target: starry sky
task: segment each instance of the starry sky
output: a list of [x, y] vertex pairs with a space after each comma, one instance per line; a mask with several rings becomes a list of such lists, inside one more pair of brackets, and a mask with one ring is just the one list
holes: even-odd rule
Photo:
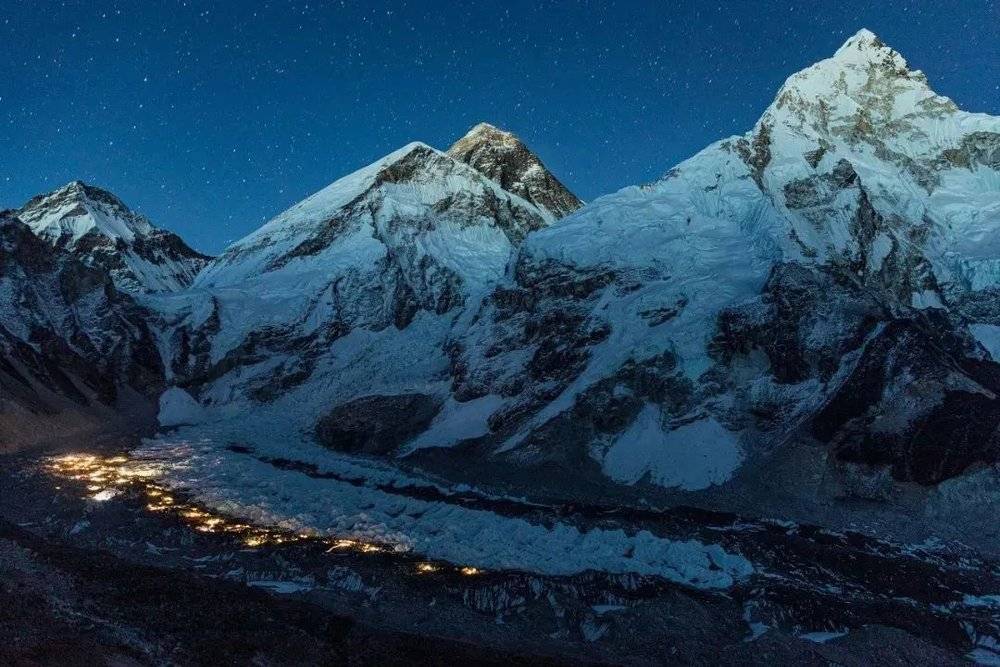
[[856, 30], [867, 26], [929, 76], [932, 87], [967, 110], [1000, 114], [1000, 0], [861, 2], [592, 2], [320, 2], [133, 2], [4, 0], [0, 22], [0, 207], [18, 207], [28, 198], [78, 178], [113, 191], [160, 226], [175, 230], [197, 249], [214, 254], [301, 198], [408, 142], [419, 139], [443, 150], [479, 120], [516, 132], [570, 188], [586, 200], [655, 177], [714, 140], [750, 129], [789, 74], [830, 55]]

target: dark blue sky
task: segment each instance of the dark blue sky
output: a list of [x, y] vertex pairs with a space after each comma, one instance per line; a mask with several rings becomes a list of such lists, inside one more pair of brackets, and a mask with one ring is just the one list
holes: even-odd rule
[[31, 196], [77, 178], [111, 189], [157, 224], [175, 230], [198, 249], [214, 253], [304, 196], [413, 139], [443, 148], [483, 119], [518, 133], [571, 189], [586, 199], [653, 178], [713, 140], [749, 129], [788, 75], [830, 54], [858, 28], [869, 27], [926, 73], [935, 89], [968, 110], [1000, 114], [1000, 2], [748, 2], [455, 2], [293, 2], [58, 2], [5, 0], [0, 19], [0, 207], [15, 207]]

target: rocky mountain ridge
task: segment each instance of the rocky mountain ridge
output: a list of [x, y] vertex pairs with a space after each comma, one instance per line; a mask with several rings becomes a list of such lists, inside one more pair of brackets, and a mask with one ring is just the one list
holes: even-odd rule
[[502, 279], [515, 248], [529, 233], [547, 225], [552, 217], [467, 165], [422, 143], [413, 143], [336, 182], [283, 213], [225, 251], [202, 271], [190, 292], [160, 298], [173, 322], [172, 357], [179, 382], [202, 400], [228, 411], [259, 409], [261, 400], [285, 416], [296, 413], [303, 424], [315, 423], [322, 412], [347, 399], [365, 395], [374, 387], [428, 385], [447, 370], [444, 342], [455, 321], [470, 315], [478, 301]]
[[132, 211], [116, 196], [104, 190], [76, 180], [61, 188], [33, 198], [17, 211], [17, 216], [39, 237], [56, 247], [70, 252], [89, 265], [101, 268], [109, 272], [119, 289], [135, 293], [173, 291], [188, 287], [210, 258], [193, 250], [176, 234], [152, 226], [146, 218]]

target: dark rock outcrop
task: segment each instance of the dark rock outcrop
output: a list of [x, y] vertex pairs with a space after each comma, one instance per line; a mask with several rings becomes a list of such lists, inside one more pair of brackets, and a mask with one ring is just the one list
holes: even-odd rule
[[1000, 459], [1000, 363], [969, 358], [973, 343], [942, 325], [943, 316], [887, 322], [869, 342], [847, 378], [839, 385], [811, 423], [815, 437], [831, 444], [838, 460], [890, 469], [895, 480], [933, 485], [962, 473], [977, 463], [991, 464]]
[[441, 404], [437, 398], [423, 394], [367, 396], [362, 397], [336, 407], [320, 419], [316, 426], [316, 438], [320, 444], [335, 450], [355, 454], [384, 455], [392, 453], [409, 440], [425, 430], [440, 410]]

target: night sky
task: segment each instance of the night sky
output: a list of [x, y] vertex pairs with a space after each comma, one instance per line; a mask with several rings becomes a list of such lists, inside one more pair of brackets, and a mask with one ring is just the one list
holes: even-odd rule
[[157, 224], [178, 232], [194, 247], [213, 254], [313, 191], [415, 139], [444, 149], [482, 119], [516, 132], [571, 189], [586, 199], [654, 178], [710, 142], [751, 128], [787, 75], [832, 54], [857, 29], [867, 26], [927, 74], [934, 89], [967, 110], [1000, 114], [1000, 1], [922, 2], [680, 2], [464, 2], [440, 9], [445, 3], [62, 2], [3, 0], [0, 13], [0, 207], [19, 207], [27, 198], [77, 178], [110, 189]]

